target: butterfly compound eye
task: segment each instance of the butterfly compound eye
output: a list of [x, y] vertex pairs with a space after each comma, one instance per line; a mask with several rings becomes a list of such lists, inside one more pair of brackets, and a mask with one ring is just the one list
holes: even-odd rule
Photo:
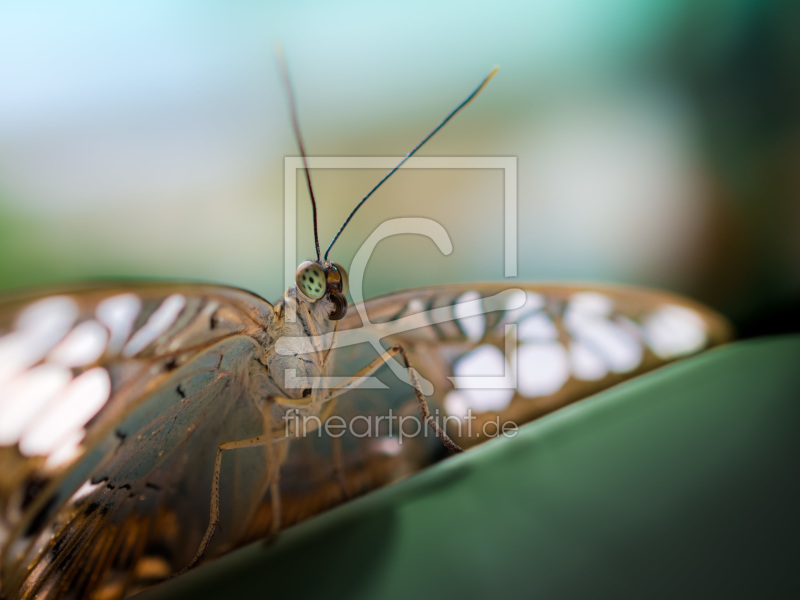
[[321, 298], [325, 295], [327, 286], [325, 273], [322, 267], [316, 263], [311, 261], [306, 261], [299, 266], [297, 270], [295, 279], [298, 290], [309, 299], [313, 300], [317, 300]]
[[342, 288], [341, 290], [342, 294], [346, 294], [350, 283], [347, 277], [347, 271], [345, 271], [343, 266], [338, 263], [331, 263], [336, 269], [339, 273], [339, 277], [342, 279], [340, 283]]
[[334, 320], [340, 320], [347, 314], [347, 302], [344, 294], [346, 293], [348, 280], [346, 271], [337, 263], [327, 263], [325, 269], [327, 280], [327, 288], [329, 295], [329, 299], [333, 305], [329, 315], [329, 319]]

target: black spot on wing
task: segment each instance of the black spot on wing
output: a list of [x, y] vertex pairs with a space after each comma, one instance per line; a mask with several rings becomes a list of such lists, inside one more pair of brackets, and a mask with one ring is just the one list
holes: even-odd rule
[[[439, 340], [443, 340], [447, 337], [445, 332], [442, 329], [438, 323], [431, 322], [429, 317], [428, 319], [430, 326], [433, 330]], [[432, 295], [428, 301], [425, 307], [425, 311], [430, 312], [435, 308], [436, 296]], [[457, 299], [451, 303], [451, 308], [456, 301]]]
[[386, 322], [392, 322], [397, 320], [403, 316], [406, 313], [407, 309], [407, 305], [403, 305], [401, 309], [396, 313], [385, 321]]
[[55, 540], [51, 549], [52, 555], [57, 556], [61, 555], [65, 545], [66, 545], [68, 540], [68, 536], [62, 536], [56, 536]]
[[43, 490], [49, 482], [49, 479], [38, 477], [32, 477], [25, 485], [22, 499], [20, 507], [23, 511], [27, 509]]
[[38, 534], [42, 530], [51, 514], [52, 510], [56, 506], [58, 499], [58, 494], [53, 494], [35, 515], [24, 532], [24, 537], [31, 537]]

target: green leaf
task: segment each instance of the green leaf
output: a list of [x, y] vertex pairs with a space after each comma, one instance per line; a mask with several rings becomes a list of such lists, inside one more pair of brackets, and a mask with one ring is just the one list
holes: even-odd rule
[[404, 481], [351, 502], [282, 533], [273, 545], [253, 544], [145, 593], [142, 598], [268, 597], [273, 598], [492, 598], [510, 594], [533, 598], [581, 598], [771, 597], [797, 594], [798, 484], [797, 469], [800, 402], [800, 335], [736, 343], [659, 370], [571, 406], [522, 428], [515, 439], [497, 439], [436, 465]]

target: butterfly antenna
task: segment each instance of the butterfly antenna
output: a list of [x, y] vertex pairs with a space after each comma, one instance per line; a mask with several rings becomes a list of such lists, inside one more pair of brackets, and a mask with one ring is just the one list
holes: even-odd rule
[[387, 180], [411, 157], [463, 108], [479, 94], [497, 72], [500, 67], [495, 67], [490, 73], [468, 97], [463, 101], [453, 110], [416, 146], [389, 172], [372, 188], [354, 208], [337, 232], [325, 252], [324, 259], [328, 260], [328, 255], [332, 247], [358, 210], [373, 194]]
[[302, 160], [312, 207], [315, 246], [316, 248], [317, 261], [320, 261], [320, 248], [318, 232], [317, 209], [307, 159], [307, 157], [298, 121], [295, 97], [291, 83], [287, 63], [285, 57], [279, 45], [277, 51], [281, 74], [286, 91], [288, 99], [293, 130]]

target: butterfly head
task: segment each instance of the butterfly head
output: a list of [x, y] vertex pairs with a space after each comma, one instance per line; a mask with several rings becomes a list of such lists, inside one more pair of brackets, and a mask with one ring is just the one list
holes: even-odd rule
[[332, 302], [333, 307], [328, 317], [332, 320], [341, 320], [347, 312], [347, 302], [345, 296], [348, 285], [348, 275], [344, 268], [337, 263], [325, 261], [306, 261], [299, 266], [296, 272], [295, 280], [298, 292], [307, 300], [312, 303], [326, 297]]
[[331, 320], [340, 320], [346, 315], [347, 307], [345, 296], [347, 289], [347, 273], [339, 264], [328, 261], [328, 255], [341, 234], [356, 213], [378, 188], [410, 158], [440, 129], [478, 94], [498, 71], [496, 66], [474, 91], [459, 105], [367, 193], [353, 209], [333, 238], [323, 255], [320, 250], [317, 217], [317, 209], [308, 162], [299, 126], [293, 92], [286, 65], [281, 55], [281, 70], [288, 97], [293, 129], [302, 161], [312, 207], [312, 218], [317, 260], [304, 262], [298, 267], [295, 278], [297, 291], [304, 299], [312, 304], [322, 299], [327, 299], [333, 305], [327, 317]]

